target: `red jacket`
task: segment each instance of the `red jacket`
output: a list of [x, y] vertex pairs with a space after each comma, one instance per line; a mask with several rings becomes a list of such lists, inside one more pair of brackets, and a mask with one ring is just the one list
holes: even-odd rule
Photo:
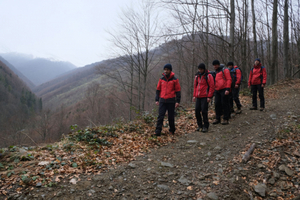
[[168, 103], [176, 103], [174, 102], [180, 103], [181, 95], [180, 93], [181, 89], [179, 82], [180, 81], [176, 78], [174, 73], [172, 71], [169, 77], [167, 77], [163, 72], [163, 75], [159, 80], [157, 87], [156, 96], [155, 100], [158, 101], [160, 100], [161, 102]]
[[200, 75], [202, 74], [197, 73], [195, 77], [194, 84], [194, 90], [193, 97], [200, 98], [212, 98], [214, 93], [215, 87], [213, 76], [210, 74], [206, 74]]
[[229, 69], [226, 68], [224, 69], [220, 67], [216, 72], [215, 83], [215, 90], [220, 90], [225, 89], [229, 91], [230, 91], [232, 80]]
[[267, 75], [265, 67], [262, 66], [260, 62], [257, 66], [255, 64], [254, 66], [251, 70], [249, 75], [248, 86], [255, 85], [266, 84], [267, 79]]
[[240, 85], [241, 83], [242, 74], [240, 68], [239, 70], [238, 66], [234, 66], [234, 67], [236, 70], [236, 85]]

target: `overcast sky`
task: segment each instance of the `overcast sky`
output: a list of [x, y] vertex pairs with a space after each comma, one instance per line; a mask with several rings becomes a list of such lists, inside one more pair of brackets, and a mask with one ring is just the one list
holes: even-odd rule
[[41, 57], [64, 61], [68, 61], [80, 67], [95, 62], [100, 61], [106, 58], [107, 54], [105, 54], [108, 43], [107, 41], [108, 37], [105, 31], [117, 24], [118, 18], [122, 8], [126, 7], [138, 2], [138, 0], [0, 0], [0, 53], [15, 52], [27, 54], [31, 54], [36, 57]]

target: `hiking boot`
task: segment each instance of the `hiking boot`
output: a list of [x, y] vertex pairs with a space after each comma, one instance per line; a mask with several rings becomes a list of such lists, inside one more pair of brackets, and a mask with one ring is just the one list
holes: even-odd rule
[[199, 131], [203, 128], [201, 127], [199, 127], [195, 130], [198, 131]]
[[220, 120], [217, 120], [217, 119], [213, 121], [212, 124], [219, 124], [220, 122]]
[[228, 120], [224, 120], [224, 118], [221, 123], [223, 125], [228, 125], [229, 124]]
[[263, 111], [264, 109], [265, 108], [260, 108], [260, 111]]
[[170, 135], [174, 135], [175, 133], [170, 131], [169, 133]]
[[249, 109], [251, 110], [257, 110], [257, 107], [254, 107], [254, 106]]
[[236, 112], [236, 114], [241, 114], [242, 110], [241, 112], [241, 108], [238, 108]]
[[158, 137], [162, 135], [159, 133], [155, 133], [150, 136], [154, 137]]
[[208, 132], [208, 128], [204, 127], [202, 130], [203, 134], [204, 133]]

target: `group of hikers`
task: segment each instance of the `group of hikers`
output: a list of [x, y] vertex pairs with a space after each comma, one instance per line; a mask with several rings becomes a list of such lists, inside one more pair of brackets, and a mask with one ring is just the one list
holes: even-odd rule
[[[214, 67], [215, 71], [208, 71], [204, 63], [200, 63], [198, 66], [198, 71], [195, 75], [194, 83], [193, 102], [195, 102], [195, 114], [198, 126], [196, 130], [197, 131], [207, 132], [209, 127], [208, 112], [209, 103], [211, 102], [213, 97], [215, 97], [215, 120], [211, 123], [216, 124], [228, 125], [232, 113], [240, 114], [242, 106], [239, 99], [240, 85], [243, 79], [242, 70], [232, 62], [227, 62], [227, 67], [219, 62], [218, 60], [214, 60], [212, 64]], [[159, 107], [159, 114], [157, 120], [157, 124], [155, 132], [152, 136], [160, 136], [162, 129], [164, 117], [168, 110], [169, 132], [170, 134], [174, 135], [175, 131], [175, 108], [179, 107], [181, 98], [181, 88], [178, 80], [172, 70], [172, 64], [167, 64], [163, 68], [164, 72], [158, 82], [155, 99], [156, 103]], [[252, 106], [249, 110], [257, 110], [257, 92], [259, 93], [260, 103], [260, 111], [263, 111], [265, 107], [264, 90], [267, 79], [267, 75], [265, 67], [263, 67], [259, 58], [255, 59], [253, 68], [250, 70], [248, 82], [248, 87], [251, 88], [252, 96]], [[238, 110], [234, 111], [234, 101]]]

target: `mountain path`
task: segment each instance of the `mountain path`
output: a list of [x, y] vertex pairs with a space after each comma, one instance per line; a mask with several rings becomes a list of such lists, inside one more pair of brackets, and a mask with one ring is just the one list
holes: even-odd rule
[[[230, 121], [230, 125], [210, 125], [209, 132], [207, 133], [196, 132], [178, 137], [176, 142], [167, 145], [151, 151], [143, 156], [140, 156], [130, 163], [118, 165], [115, 169], [110, 169], [98, 175], [80, 175], [80, 180], [75, 184], [70, 184], [68, 179], [59, 183], [56, 187], [38, 188], [26, 194], [19, 194], [11, 196], [9, 199], [71, 199], [79, 200], [86, 199], [119, 199], [123, 200], [130, 199], [244, 199], [252, 199], [244, 190], [250, 191], [250, 187], [246, 187], [237, 180], [236, 176], [247, 164], [241, 163], [237, 166], [230, 164], [246, 147], [255, 142], [258, 147], [262, 146], [264, 141], [270, 141], [275, 138], [279, 129], [290, 123], [294, 123], [296, 119], [287, 117], [293, 114], [299, 121], [300, 111], [300, 92], [298, 88], [289, 87], [289, 89], [283, 91], [278, 99], [272, 99], [266, 98], [266, 108], [264, 112], [248, 110], [250, 105], [244, 105], [242, 114], [234, 116]], [[257, 169], [252, 169], [254, 174]], [[233, 171], [227, 171], [231, 167]]]

